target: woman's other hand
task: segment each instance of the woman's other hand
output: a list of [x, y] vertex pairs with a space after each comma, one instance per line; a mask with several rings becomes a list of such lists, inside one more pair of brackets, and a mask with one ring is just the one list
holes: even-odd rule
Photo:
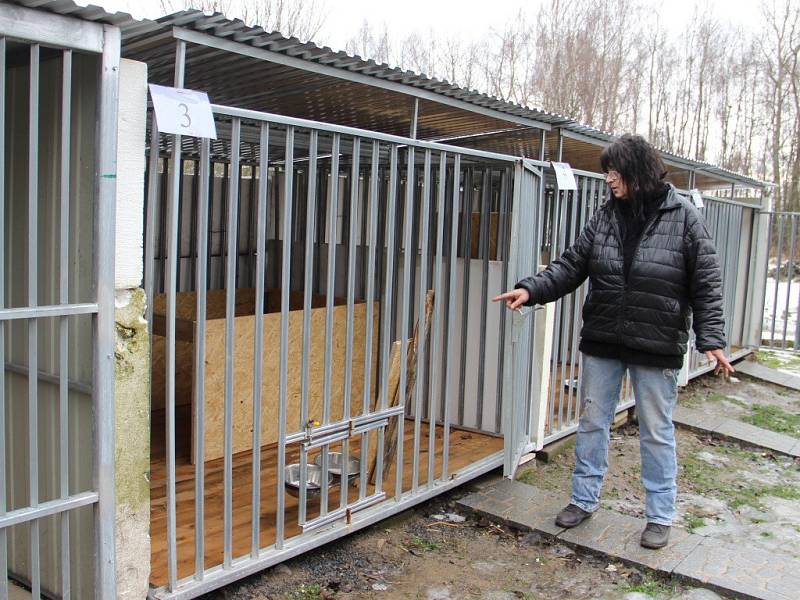
[[518, 288], [499, 295], [493, 298], [493, 302], [505, 301], [507, 308], [511, 310], [516, 310], [529, 301], [530, 297], [528, 291], [522, 288]]
[[708, 359], [716, 361], [716, 366], [714, 370], [715, 375], [722, 372], [724, 377], [728, 377], [735, 372], [734, 368], [726, 357], [722, 349], [716, 349], [714, 350], [706, 351], [705, 353]]

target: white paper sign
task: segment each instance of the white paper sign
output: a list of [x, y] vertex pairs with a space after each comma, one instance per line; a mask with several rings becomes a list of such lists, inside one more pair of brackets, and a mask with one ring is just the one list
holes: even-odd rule
[[690, 194], [695, 206], [698, 208], [704, 208], [704, 202], [701, 193], [696, 189], [690, 190]]
[[159, 131], [163, 133], [170, 133], [195, 137], [217, 139], [216, 129], [210, 104], [207, 94], [203, 92], [185, 89], [174, 88], [150, 84], [149, 87]]
[[575, 178], [569, 163], [555, 162], [551, 162], [555, 172], [558, 190], [577, 190], [577, 186]]

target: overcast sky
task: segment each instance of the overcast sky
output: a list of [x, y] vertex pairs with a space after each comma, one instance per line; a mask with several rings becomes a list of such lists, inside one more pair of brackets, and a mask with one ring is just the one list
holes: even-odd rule
[[[522, 8], [533, 14], [537, 7], [548, 0], [409, 0], [397, 2], [384, 2], [373, 0], [327, 0], [327, 16], [322, 30], [313, 41], [321, 45], [328, 45], [336, 49], [343, 49], [346, 43], [355, 33], [365, 18], [377, 26], [385, 22], [393, 36], [402, 37], [416, 31], [427, 34], [430, 30], [450, 37], [455, 34], [465, 38], [481, 36], [488, 28], [502, 29]], [[758, 20], [760, 0], [705, 0], [715, 11], [719, 11], [720, 17], [742, 26], [750, 26]], [[130, 12], [134, 17], [156, 17], [163, 14], [158, 0], [93, 0], [92, 4], [98, 4], [110, 11]], [[685, 24], [693, 12], [694, 0], [651, 0], [650, 4], [661, 9], [666, 26], [677, 30]], [[84, 0], [77, 0], [78, 4], [89, 4]]]

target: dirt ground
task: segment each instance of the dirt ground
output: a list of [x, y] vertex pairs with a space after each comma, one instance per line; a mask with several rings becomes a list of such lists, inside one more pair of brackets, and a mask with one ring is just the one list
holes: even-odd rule
[[[708, 600], [721, 597], [710, 591], [662, 581], [607, 559], [576, 553], [566, 546], [541, 539], [538, 535], [513, 531], [456, 511], [454, 500], [470, 491], [468, 485], [372, 527], [206, 596], [210, 599], [350, 600], [372, 598], [437, 600], [458, 599], [510, 600], [515, 599], [568, 599], [641, 600], [648, 597], [663, 600]], [[678, 430], [679, 476], [678, 516], [675, 524], [698, 533], [800, 557], [800, 461]], [[750, 418], [752, 406], [763, 405], [778, 407], [777, 415], [800, 415], [800, 394], [741, 376], [730, 383], [708, 375], [691, 383], [679, 396], [678, 402], [709, 413]], [[603, 490], [602, 506], [630, 515], [643, 516], [644, 495], [640, 480], [637, 424], [630, 423], [612, 432], [609, 471]], [[534, 461], [519, 470], [518, 480], [564, 492], [569, 490], [574, 459], [570, 444], [549, 463]]]
[[689, 588], [664, 583], [646, 576], [634, 569], [597, 557], [579, 554], [561, 544], [551, 544], [535, 534], [526, 534], [455, 512], [454, 499], [469, 490], [459, 490], [265, 572], [206, 596], [208, 600], [282, 599], [289, 600], [311, 600], [332, 598], [350, 600], [374, 598], [440, 600], [465, 598], [495, 600], [568, 598], [578, 600], [594, 598], [621, 599], [627, 594], [647, 592], [667, 598], [693, 597]]

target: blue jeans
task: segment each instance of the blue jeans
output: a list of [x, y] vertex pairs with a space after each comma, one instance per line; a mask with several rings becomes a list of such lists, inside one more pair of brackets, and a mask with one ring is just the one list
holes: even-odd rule
[[622, 382], [626, 369], [630, 372], [636, 404], [640, 431], [641, 477], [646, 493], [646, 517], [648, 522], [670, 525], [675, 515], [677, 460], [672, 412], [677, 399], [677, 382], [679, 370], [625, 364], [620, 360], [600, 358], [584, 354], [580, 385], [583, 410], [579, 423], [575, 450], [576, 464], [572, 480], [572, 503], [587, 511], [596, 511], [604, 476], [608, 467], [608, 452], [610, 428], [619, 399]]

